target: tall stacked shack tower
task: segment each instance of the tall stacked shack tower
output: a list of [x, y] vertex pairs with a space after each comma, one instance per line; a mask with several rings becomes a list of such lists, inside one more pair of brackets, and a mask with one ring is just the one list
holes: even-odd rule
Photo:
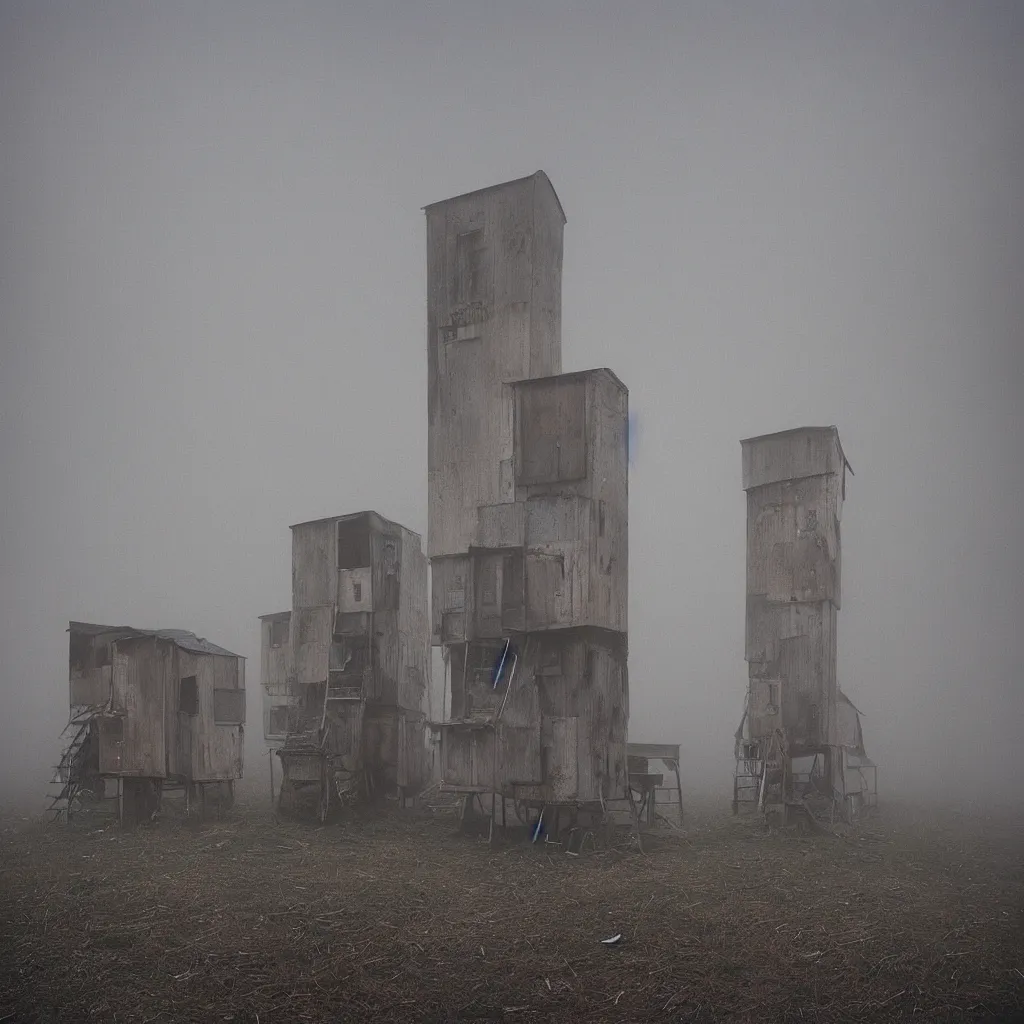
[[447, 715], [441, 726], [441, 776], [444, 789], [469, 794], [490, 794], [532, 806], [581, 805], [625, 796], [627, 781], [627, 390], [609, 369], [561, 373], [561, 279], [564, 212], [546, 174], [534, 175], [427, 206], [429, 478], [428, 553], [431, 566], [432, 643], [444, 650]]
[[394, 793], [414, 795], [424, 781], [426, 684], [429, 667], [429, 637], [426, 606], [427, 563], [417, 534], [370, 511], [304, 523], [292, 527], [292, 611], [261, 617], [265, 737], [280, 758], [282, 770], [280, 801], [284, 808], [316, 807], [322, 820], [333, 805]]
[[836, 628], [841, 599], [841, 521], [848, 466], [836, 427], [805, 427], [741, 441], [743, 486], [747, 497], [747, 549], [745, 657], [750, 671], [745, 717], [737, 738], [737, 777], [734, 810], [745, 797], [766, 812], [785, 814], [813, 794], [829, 800], [845, 799], [839, 687], [836, 672]]

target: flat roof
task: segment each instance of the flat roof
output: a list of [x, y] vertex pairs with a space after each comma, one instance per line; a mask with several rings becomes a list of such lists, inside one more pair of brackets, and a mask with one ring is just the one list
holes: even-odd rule
[[603, 374], [609, 376], [621, 390], [628, 394], [628, 388], [614, 372], [605, 366], [583, 370], [571, 371], [542, 377], [526, 378], [509, 382], [511, 386], [528, 385], [548, 381], [587, 377], [594, 374]]
[[423, 211], [427, 211], [439, 206], [459, 200], [484, 194], [541, 178], [545, 181], [553, 194], [562, 217], [563, 223], [567, 222], [564, 209], [554, 187], [546, 173], [541, 169], [532, 174], [457, 195], [447, 199], [434, 202], [422, 207]]
[[834, 425], [828, 426], [808, 426], [791, 428], [784, 430], [741, 439], [740, 444], [742, 445], [772, 438], [810, 432], [817, 433], [831, 432], [835, 434], [840, 453], [846, 468], [850, 471], [851, 475], [855, 476], [853, 468], [846, 457], [839, 436], [838, 427]]
[[291, 609], [289, 610], [280, 612], [267, 614], [258, 616], [260, 621], [277, 620], [283, 619], [292, 615]]

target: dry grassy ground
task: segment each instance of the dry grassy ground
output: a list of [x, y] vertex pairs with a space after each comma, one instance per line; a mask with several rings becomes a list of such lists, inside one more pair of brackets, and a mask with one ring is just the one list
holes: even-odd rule
[[[227, 820], [200, 826], [166, 821], [129, 833], [93, 824], [49, 827], [6, 821], [0, 839], [0, 1021], [214, 1021], [261, 1022], [385, 1020], [602, 1021], [928, 1021], [1024, 1019], [1024, 869], [1020, 826], [977, 818], [922, 819], [890, 810], [858, 833], [804, 837], [770, 834], [749, 820], [693, 814], [683, 832], [646, 840], [646, 856], [624, 835], [617, 848], [576, 858], [524, 841], [491, 847], [483, 839], [453, 834], [453, 818], [388, 815], [377, 820], [326, 829], [278, 822], [265, 811], [237, 811]], [[617, 932], [624, 938], [612, 948], [598, 941]]]

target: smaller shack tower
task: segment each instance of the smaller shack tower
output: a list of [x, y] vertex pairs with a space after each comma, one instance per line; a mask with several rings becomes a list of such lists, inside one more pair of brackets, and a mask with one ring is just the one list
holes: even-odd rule
[[233, 803], [233, 781], [242, 778], [245, 712], [245, 659], [190, 632], [178, 629], [145, 629], [73, 621], [69, 623], [69, 677], [70, 719], [65, 731], [67, 742], [52, 783], [61, 787], [52, 804], [52, 811], [69, 818], [84, 798], [103, 799], [109, 782], [117, 795], [119, 817], [127, 824], [147, 820], [160, 809], [162, 796], [170, 790], [182, 789], [188, 810], [195, 804], [204, 814], [209, 802], [221, 807]]
[[747, 544], [745, 658], [750, 669], [744, 718], [737, 736], [737, 763], [733, 809], [746, 802], [767, 813], [785, 815], [815, 797], [847, 806], [836, 652], [837, 614], [841, 605], [841, 518], [849, 467], [835, 426], [800, 428], [742, 440], [743, 487], [747, 497]]
[[292, 527], [292, 610], [261, 617], [264, 735], [282, 765], [279, 801], [282, 808], [296, 812], [311, 804], [322, 821], [333, 806], [391, 794], [414, 795], [422, 785], [426, 771], [425, 722], [426, 681], [429, 668], [429, 640], [426, 601], [427, 565], [419, 535], [371, 510], [298, 524]]

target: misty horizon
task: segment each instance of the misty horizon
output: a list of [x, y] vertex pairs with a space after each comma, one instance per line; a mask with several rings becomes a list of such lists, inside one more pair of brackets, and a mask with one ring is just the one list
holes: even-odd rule
[[838, 684], [863, 713], [866, 751], [879, 765], [880, 798], [1024, 805], [1002, 766], [1024, 717], [1018, 630], [1024, 615], [1021, 292], [1022, 248], [1021, 150], [1024, 20], [1013, 5], [871, 4], [836, 10], [801, 2], [743, 5], [743, 12], [696, 4], [592, 5], [584, 16], [564, 5], [507, 4], [492, 12], [455, 2], [439, 9], [309, 3], [292, 10], [231, 0], [214, 6], [6, 3], [0, 11], [1, 322], [0, 638], [4, 652], [0, 804], [43, 797], [68, 713], [68, 620], [189, 630], [247, 658], [246, 776], [266, 771], [259, 682], [259, 616], [290, 608], [291, 524], [370, 508], [427, 538], [425, 205], [544, 169], [566, 210], [561, 321], [563, 372], [608, 366], [630, 390], [629, 740], [681, 744], [684, 787], [730, 797], [733, 744], [747, 685], [744, 643], [745, 506], [739, 439], [807, 425], [836, 425], [852, 467], [843, 516], [843, 605], [838, 617]]

